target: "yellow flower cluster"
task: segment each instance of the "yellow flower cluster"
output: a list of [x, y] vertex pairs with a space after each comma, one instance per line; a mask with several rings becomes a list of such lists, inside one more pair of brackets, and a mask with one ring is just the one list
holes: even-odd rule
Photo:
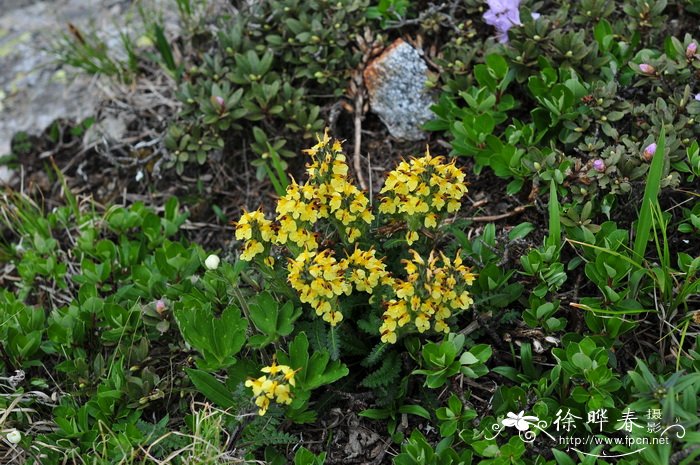
[[323, 320], [334, 326], [343, 320], [343, 315], [338, 309], [337, 298], [343, 294], [350, 295], [354, 285], [357, 290], [370, 293], [380, 284], [388, 284], [392, 282], [383, 262], [375, 257], [375, 250], [363, 251], [357, 248], [348, 258], [337, 261], [330, 250], [326, 249], [320, 252], [310, 251], [301, 252], [296, 259], [290, 261], [288, 268], [288, 279], [293, 288], [299, 293], [301, 302], [309, 303]]
[[472, 284], [475, 277], [467, 267], [463, 265], [459, 252], [453, 261], [440, 252], [439, 257], [432, 251], [427, 264], [416, 251], [411, 250], [414, 260], [404, 260], [407, 280], [395, 280], [394, 287], [397, 299], [390, 300], [387, 304], [380, 330], [382, 342], [394, 344], [397, 340], [397, 329], [412, 322], [420, 333], [427, 331], [432, 326], [435, 331], [448, 333], [450, 329], [445, 322], [454, 312], [467, 309], [473, 302], [466, 288]]
[[[300, 250], [317, 250], [319, 245], [314, 232], [314, 225], [322, 218], [336, 224], [340, 233], [348, 243], [355, 243], [361, 236], [363, 231], [374, 219], [368, 200], [364, 193], [347, 179], [348, 166], [339, 141], [331, 142], [327, 131], [315, 146], [305, 151], [312, 157], [312, 161], [307, 167], [308, 180], [303, 186], [294, 181], [288, 186], [285, 195], [279, 199], [276, 209], [277, 216], [275, 227], [261, 215], [247, 218], [248, 213], [237, 223], [236, 238], [246, 241], [241, 259], [250, 261], [258, 254], [265, 250], [265, 245], [261, 244], [261, 239], [281, 245], [293, 245]], [[253, 222], [261, 227], [262, 235], [252, 234], [256, 231]]]
[[285, 365], [278, 365], [274, 360], [271, 365], [261, 369], [262, 372], [269, 374], [269, 377], [264, 375], [256, 379], [250, 379], [245, 382], [245, 386], [251, 388], [255, 397], [255, 403], [259, 408], [259, 415], [264, 415], [269, 407], [271, 399], [280, 404], [290, 404], [292, 401], [290, 386], [295, 386], [295, 380], [294, 378], [296, 371]]
[[241, 256], [242, 260], [252, 261], [255, 256], [265, 251], [265, 244], [269, 244], [274, 237], [274, 233], [271, 221], [266, 219], [262, 211], [258, 210], [251, 212], [245, 212], [237, 223], [235, 235], [236, 239], [246, 241], [244, 251]]
[[436, 228], [442, 215], [458, 211], [461, 205], [461, 199], [467, 191], [464, 173], [452, 163], [445, 164], [443, 157], [432, 157], [427, 151], [424, 157], [401, 162], [388, 176], [384, 186], [380, 193], [384, 195], [378, 210], [382, 213], [403, 215], [407, 218], [408, 228], [405, 239], [410, 246], [418, 239], [418, 230], [422, 227], [432, 229]]
[[277, 214], [277, 220], [280, 226], [277, 235], [274, 239], [276, 243], [283, 245], [292, 243], [301, 249], [315, 250], [318, 246], [312, 227], [324, 213], [318, 204], [314, 199], [316, 190], [310, 185], [301, 186], [293, 181], [288, 187], [285, 196], [279, 199], [276, 210]]
[[[241, 258], [249, 261], [268, 251], [271, 244], [283, 245], [293, 254], [287, 265], [288, 281], [299, 294], [301, 301], [310, 305], [316, 313], [332, 326], [338, 325], [344, 318], [338, 300], [342, 295], [349, 295], [355, 290], [372, 294], [382, 285], [393, 289], [394, 298], [386, 302], [380, 332], [383, 343], [396, 343], [400, 328], [411, 324], [420, 334], [431, 329], [440, 332], [449, 332], [446, 320], [456, 312], [468, 308], [473, 302], [466, 288], [473, 283], [474, 277], [458, 256], [451, 260], [441, 253], [432, 253], [426, 262], [413, 250], [411, 260], [405, 260], [406, 279], [393, 279], [374, 249], [363, 250], [356, 246], [352, 254], [346, 247], [346, 258], [335, 258], [339, 250], [325, 249], [319, 240], [319, 233], [329, 230], [337, 231], [345, 247], [358, 242], [374, 219], [368, 198], [348, 178], [348, 166], [339, 141], [331, 141], [327, 131], [315, 146], [305, 151], [313, 159], [307, 166], [308, 180], [302, 184], [293, 181], [277, 204], [275, 221], [266, 220], [261, 211], [245, 213], [237, 225], [236, 238], [246, 242]], [[427, 151], [424, 157], [401, 162], [389, 175], [381, 192], [380, 212], [404, 219], [408, 227], [406, 239], [409, 245], [415, 242], [421, 228], [434, 229], [445, 216], [460, 209], [462, 196], [467, 192], [464, 173], [452, 163], [445, 163], [443, 157], [433, 157]], [[248, 381], [256, 394], [258, 404], [263, 411], [274, 396], [267, 377]], [[281, 396], [284, 401], [284, 387]]]
[[336, 297], [344, 293], [348, 295], [352, 292], [351, 284], [343, 278], [346, 270], [344, 262], [337, 262], [330, 250], [326, 249], [319, 253], [307, 251], [301, 252], [295, 260], [290, 260], [288, 267], [288, 279], [293, 288], [299, 292], [300, 300], [305, 303], [309, 303], [315, 310], [318, 316], [322, 316], [323, 320], [335, 326], [342, 320], [343, 316], [337, 309]]
[[345, 261], [347, 270], [347, 278], [355, 287], [359, 291], [372, 294], [374, 289], [380, 285], [393, 285], [393, 280], [387, 271], [383, 261], [375, 257], [375, 250], [364, 251], [356, 249]]
[[312, 162], [306, 167], [309, 178], [308, 184], [315, 188], [313, 199], [316, 201], [315, 205], [319, 211], [319, 218], [329, 218], [340, 224], [348, 242], [353, 243], [361, 236], [363, 228], [374, 220], [374, 216], [371, 211], [368, 198], [353, 183], [348, 180], [348, 167], [341, 143], [337, 140], [330, 144], [330, 140], [327, 130], [323, 138], [313, 147], [305, 151], [312, 157]]

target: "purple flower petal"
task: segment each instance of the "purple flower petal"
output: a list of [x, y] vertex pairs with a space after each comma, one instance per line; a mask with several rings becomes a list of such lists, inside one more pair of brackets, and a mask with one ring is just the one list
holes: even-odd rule
[[499, 41], [503, 43], [507, 42], [508, 38], [507, 33], [512, 26], [522, 26], [520, 19], [519, 8], [520, 0], [487, 0], [489, 8], [483, 15], [483, 20], [488, 24], [494, 27], [498, 33]]
[[655, 69], [652, 65], [645, 63], [643, 63], [639, 65], [640, 72], [641, 71], [646, 74], [654, 74], [655, 70]]
[[651, 161], [656, 151], [657, 147], [656, 143], [652, 143], [646, 147], [643, 152], [643, 158], [647, 161]]

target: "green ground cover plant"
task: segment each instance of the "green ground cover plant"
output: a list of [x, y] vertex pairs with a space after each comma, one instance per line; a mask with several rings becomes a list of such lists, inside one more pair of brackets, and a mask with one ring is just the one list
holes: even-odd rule
[[[104, 113], [77, 124], [57, 121], [42, 135], [18, 134], [1, 163], [22, 173], [0, 196], [0, 457], [12, 464], [208, 464], [255, 463], [313, 465], [342, 463], [520, 465], [690, 465], [700, 461], [700, 239], [700, 197], [698, 2], [626, 0], [542, 1], [457, 0], [448, 2], [288, 0], [213, 3], [178, 0], [169, 5], [179, 14], [182, 31], [174, 37], [157, 16], [140, 9], [142, 38], [122, 33], [125, 56], [108, 49], [100, 35], [74, 30], [61, 39], [59, 59], [91, 73], [104, 75], [115, 91], [130, 86], [125, 142], [88, 143]], [[368, 109], [362, 75], [368, 63], [398, 36], [420, 50], [430, 70], [424, 86], [434, 95], [433, 119], [425, 124], [425, 141], [397, 141]], [[157, 93], [167, 104], [143, 110], [134, 98]]]

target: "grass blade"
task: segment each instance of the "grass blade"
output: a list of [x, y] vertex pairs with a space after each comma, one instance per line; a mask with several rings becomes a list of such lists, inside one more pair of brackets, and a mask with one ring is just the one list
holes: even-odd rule
[[658, 204], [658, 196], [662, 176], [665, 147], [665, 128], [662, 126], [656, 150], [647, 176], [647, 180], [639, 218], [635, 229], [634, 252], [635, 256], [640, 263], [643, 262], [645, 253], [649, 239], [653, 221], [653, 205]]
[[266, 162], [263, 166], [268, 177], [273, 185], [274, 190], [280, 197], [285, 195], [286, 191], [282, 186], [280, 182]]
[[558, 199], [556, 183], [553, 178], [550, 182], [549, 215], [549, 235], [547, 241], [548, 245], [553, 245], [558, 248], [561, 243], [561, 233], [560, 210], [560, 205]]
[[153, 33], [156, 40], [155, 45], [162, 58], [163, 62], [169, 71], [176, 72], [177, 70], [177, 66], [174, 59], [169, 42], [165, 36], [164, 30], [161, 24], [155, 23], [153, 25]]
[[286, 172], [285, 168], [282, 163], [278, 153], [274, 150], [270, 150], [273, 165], [278, 175], [278, 179], [282, 187], [285, 192], [289, 184], [289, 181]]

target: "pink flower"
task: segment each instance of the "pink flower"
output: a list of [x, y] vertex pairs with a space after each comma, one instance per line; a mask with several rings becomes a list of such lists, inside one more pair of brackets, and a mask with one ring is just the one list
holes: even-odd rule
[[692, 59], [695, 55], [697, 51], [698, 46], [696, 42], [691, 42], [687, 47], [685, 53], [685, 54], [688, 59]]
[[213, 95], [210, 99], [211, 102], [213, 106], [215, 106], [218, 111], [222, 112], [226, 109], [224, 97]]
[[643, 156], [644, 160], [648, 162], [652, 160], [654, 155], [656, 151], [657, 146], [656, 143], [652, 143], [646, 147], [643, 152]]
[[[496, 28], [500, 42], [505, 44], [508, 40], [507, 32], [513, 26], [521, 26], [519, 8], [520, 0], [487, 0], [489, 8], [484, 14], [483, 18], [486, 23]], [[540, 18], [539, 13], [531, 13], [533, 19]]]
[[165, 310], [166, 306], [165, 302], [161, 299], [158, 299], [155, 304], [156, 310], [158, 313], [162, 313]]
[[655, 73], [655, 69], [652, 65], [645, 63], [643, 63], [639, 65], [639, 67], [640, 71], [646, 74], [650, 75]]
[[593, 169], [598, 172], [604, 172], [606, 168], [604, 161], [601, 159], [597, 159], [593, 161]]

